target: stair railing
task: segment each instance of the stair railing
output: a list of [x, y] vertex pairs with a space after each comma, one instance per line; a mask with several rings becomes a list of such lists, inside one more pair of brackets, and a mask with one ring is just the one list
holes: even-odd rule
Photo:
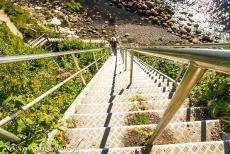
[[[127, 68], [127, 52], [131, 53], [130, 54], [130, 85], [132, 84], [133, 76], [133, 71], [134, 53], [136, 53], [162, 58], [176, 62], [179, 62], [184, 64], [187, 63], [188, 67], [171, 100], [164, 114], [153, 133], [153, 134], [149, 140], [149, 145], [153, 145], [157, 139], [161, 134], [173, 118], [176, 113], [189, 95], [192, 90], [197, 84], [206, 71], [208, 69], [222, 72], [230, 74], [230, 50], [205, 49], [185, 48], [165, 48], [132, 48], [126, 49], [125, 53], [125, 68]], [[181, 70], [179, 73], [181, 74]]]
[[[47, 96], [59, 88], [63, 85], [77, 76], [80, 75], [83, 83], [85, 86], [86, 84], [82, 73], [90, 67], [94, 65], [95, 65], [98, 70], [98, 66], [97, 62], [103, 59], [107, 55], [106, 53], [102, 56], [100, 58], [96, 59], [95, 52], [104, 50], [102, 49], [104, 48], [99, 48], [99, 49], [79, 50], [75, 51], [57, 52], [48, 53], [40, 54], [25, 55], [11, 56], [6, 56], [0, 57], [0, 64], [12, 63], [15, 62], [32, 60], [37, 59], [47, 58], [61, 56], [67, 55], [71, 55], [76, 66], [77, 70], [77, 72], [73, 74], [47, 91], [32, 101], [22, 107], [17, 111], [9, 116], [5, 117], [4, 119], [0, 120], [0, 127], [4, 125], [15, 118], [19, 115], [33, 106]], [[74, 54], [78, 54], [80, 53], [93, 53], [94, 61], [87, 66], [82, 69], [79, 67], [77, 59]], [[14, 142], [19, 142], [20, 138], [16, 136], [16, 135], [1, 128], [0, 129], [0, 137]]]

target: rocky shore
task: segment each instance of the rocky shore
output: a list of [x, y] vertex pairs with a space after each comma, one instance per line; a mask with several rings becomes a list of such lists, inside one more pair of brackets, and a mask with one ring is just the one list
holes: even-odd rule
[[83, 10], [79, 12], [72, 11], [65, 5], [70, 0], [58, 0], [54, 1], [50, 0], [10, 0], [13, 2], [36, 12], [43, 19], [45, 24], [49, 25], [51, 20], [55, 17], [61, 20], [61, 27], [75, 32], [78, 37], [90, 39], [90, 38], [109, 39], [113, 36], [119, 37], [123, 42], [130, 43], [134, 43], [143, 45], [166, 44], [180, 44], [191, 43], [196, 44], [203, 43], [218, 42], [218, 37], [213, 36], [210, 34], [205, 34], [200, 30], [199, 25], [192, 20], [193, 13], [184, 12], [180, 12], [181, 16], [174, 17], [175, 12], [172, 7], [163, 0], [149, 0], [145, 1], [137, 0], [110, 0], [92, 1], [91, 7], [83, 4]]
[[159, 25], [161, 26], [169, 32], [175, 34], [175, 35], [187, 40], [192, 43], [196, 44], [201, 42], [203, 43], [218, 42], [219, 37], [215, 37], [209, 34], [203, 34], [201, 30], [199, 28], [199, 24], [195, 23], [193, 19], [191, 18], [193, 15], [192, 13], [184, 12], [180, 12], [181, 16], [181, 17], [178, 18], [174, 17], [174, 11], [169, 4], [166, 4], [164, 0], [151, 0], [147, 1], [133, 0], [112, 0], [112, 1], [117, 7], [125, 9], [134, 13], [136, 13], [143, 17], [142, 18], [150, 23]]

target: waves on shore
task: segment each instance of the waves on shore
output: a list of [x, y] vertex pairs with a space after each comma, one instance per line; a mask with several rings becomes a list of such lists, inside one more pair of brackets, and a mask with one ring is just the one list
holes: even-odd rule
[[209, 33], [219, 36], [221, 38], [220, 42], [229, 42], [230, 40], [230, 1], [228, 0], [169, 0], [168, 3], [172, 6], [175, 11], [174, 17], [182, 17], [182, 19], [184, 15], [183, 12], [191, 13], [193, 16], [190, 18], [200, 25], [200, 29], [204, 32], [208, 34]]

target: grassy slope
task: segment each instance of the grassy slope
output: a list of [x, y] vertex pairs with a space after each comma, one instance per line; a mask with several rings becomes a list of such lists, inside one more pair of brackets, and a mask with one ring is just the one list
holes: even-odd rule
[[[71, 56], [61, 56], [63, 57], [50, 58], [38, 60], [33, 60], [25, 62], [20, 62], [8, 64], [2, 64], [0, 68], [0, 80], [1, 78], [0, 87], [0, 119], [19, 109], [21, 107], [40, 95], [75, 72], [75, 66]], [[62, 117], [64, 112], [69, 106], [84, 87], [79, 77], [77, 77], [66, 84], [23, 114], [3, 127], [5, 129], [14, 133], [22, 139], [22, 142], [18, 144], [14, 144], [3, 140], [0, 141], [0, 152], [4, 147], [17, 146], [23, 146], [27, 147], [31, 145], [36, 145], [45, 139], [51, 130], [56, 127], [58, 119]], [[47, 52], [41, 48], [33, 49], [26, 46], [22, 40], [11, 33], [6, 26], [2, 24], [0, 27], [0, 55], [14, 55], [21, 54], [44, 53]], [[98, 48], [103, 46], [101, 45], [89, 44], [78, 41], [70, 41], [66, 40], [53, 46], [54, 51], [59, 51], [75, 49], [79, 49]], [[81, 67], [84, 67], [93, 61], [93, 55], [90, 53], [83, 53], [75, 55], [78, 57]], [[85, 72], [84, 77], [88, 83], [96, 72], [95, 66], [93, 66]], [[97, 52], [97, 57], [101, 56], [100, 52]], [[101, 66], [103, 62], [98, 65]]]
[[14, 3], [9, 2], [6, 0], [1, 0], [0, 3], [0, 9], [3, 9], [7, 15], [8, 15], [11, 20], [19, 30], [20, 31], [22, 32], [23, 36], [27, 39], [31, 38], [35, 38], [41, 35], [42, 33], [47, 32], [53, 32], [51, 31], [53, 30], [46, 26], [44, 26], [38, 23], [38, 19], [35, 14], [31, 15], [32, 14], [28, 11], [24, 9], [19, 6], [12, 4]]

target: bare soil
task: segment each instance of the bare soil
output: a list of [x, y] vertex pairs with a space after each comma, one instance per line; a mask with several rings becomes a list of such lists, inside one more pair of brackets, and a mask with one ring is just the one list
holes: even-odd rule
[[[140, 24], [142, 25], [135, 24], [131, 23], [133, 24], [126, 24], [118, 25], [118, 27], [116, 29], [118, 37], [121, 38], [122, 43], [124, 44], [128, 44], [132, 43], [132, 45], [140, 45], [144, 46], [149, 45], [174, 45], [177, 43], [181, 43], [181, 44], [186, 41], [184, 40], [179, 37], [168, 32], [164, 29], [161, 27], [148, 24]], [[129, 34], [129, 36], [125, 37], [124, 36], [126, 35]]]
[[[124, 135], [123, 142], [126, 147], [129, 146], [147, 146], [149, 138], [154, 130], [146, 128], [144, 128], [138, 131], [134, 129], [129, 131]], [[165, 129], [165, 130], [162, 134], [157, 140], [157, 141], [154, 143], [158, 145], [169, 144], [175, 144], [177, 141], [174, 136], [173, 131], [172, 133], [169, 129]], [[141, 131], [142, 131], [142, 133], [138, 132]]]

